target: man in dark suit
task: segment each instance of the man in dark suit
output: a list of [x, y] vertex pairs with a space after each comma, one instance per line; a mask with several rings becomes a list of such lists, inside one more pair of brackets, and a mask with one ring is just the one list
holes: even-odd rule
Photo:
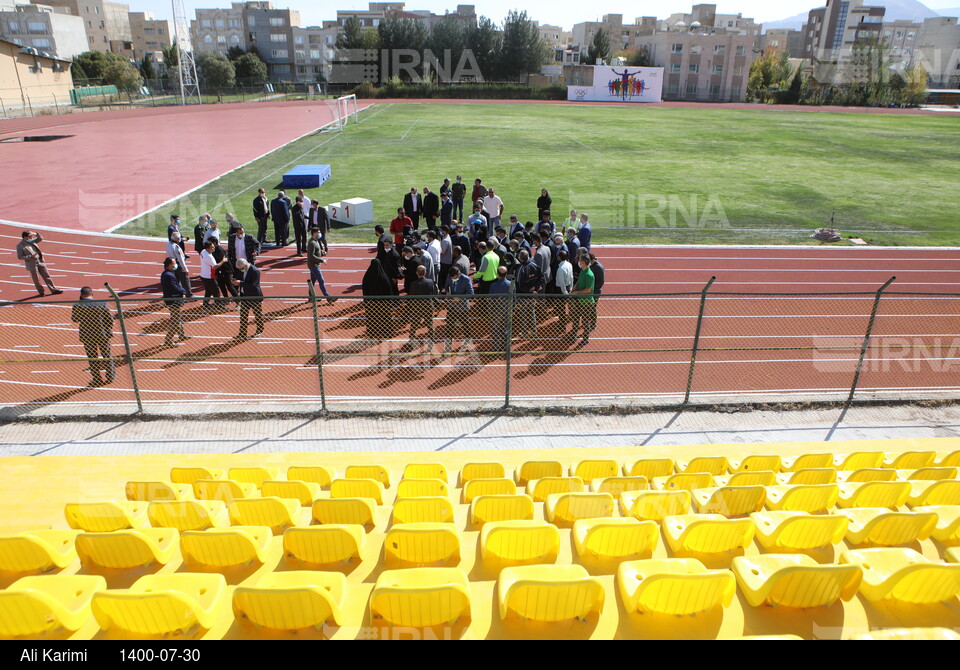
[[247, 339], [248, 316], [251, 308], [255, 314], [256, 330], [252, 338], [259, 337], [263, 332], [265, 323], [262, 311], [262, 302], [263, 296], [260, 286], [261, 271], [244, 259], [239, 259], [237, 263], [237, 269], [232, 283], [239, 288], [241, 296], [240, 307], [240, 330], [237, 338], [241, 340]]
[[239, 259], [244, 259], [251, 263], [255, 262], [257, 256], [260, 252], [260, 244], [251, 236], [246, 234], [242, 226], [237, 229], [237, 233], [229, 236], [227, 252], [231, 271], [236, 268], [236, 264]]
[[[91, 386], [100, 386], [114, 382], [115, 376], [115, 367], [110, 350], [110, 340], [113, 335], [113, 317], [105, 303], [92, 299], [93, 290], [86, 286], [81, 289], [79, 302], [75, 303], [72, 309], [72, 321], [79, 324], [79, 338], [86, 352], [90, 372], [92, 376]], [[106, 377], [105, 382], [100, 375], [100, 370], [104, 370]]]
[[319, 240], [322, 246], [324, 256], [329, 252], [327, 237], [331, 229], [330, 221], [327, 213], [326, 208], [320, 207], [320, 203], [316, 200], [312, 200], [309, 212], [309, 230], [316, 229], [320, 231], [320, 236]]
[[433, 231], [436, 227], [436, 220], [439, 215], [440, 209], [440, 198], [435, 194], [430, 192], [430, 189], [425, 187], [423, 190], [423, 210], [426, 223], [428, 229]]
[[[164, 269], [161, 275], [161, 284], [164, 300], [170, 313], [166, 338], [164, 343], [166, 347], [177, 346], [190, 338], [186, 336], [182, 324], [181, 309], [184, 302], [183, 298], [187, 295], [176, 274], [177, 263], [174, 259], [167, 257], [164, 262]], [[178, 340], [175, 344], [173, 338], [174, 334], [178, 336]]]
[[457, 224], [451, 227], [451, 242], [454, 247], [460, 246], [461, 253], [469, 259], [472, 251], [469, 237], [464, 232], [464, 226]]
[[447, 193], [441, 197], [442, 202], [440, 212], [440, 218], [441, 226], [445, 225], [449, 227], [452, 226], [454, 205], [452, 200]]
[[424, 208], [423, 201], [416, 188], [411, 188], [410, 192], [404, 196], [403, 207], [406, 214], [412, 221], [414, 230], [418, 230], [420, 218]]
[[263, 188], [258, 189], [258, 195], [253, 201], [253, 215], [258, 226], [257, 237], [257, 242], [261, 244], [265, 243], [267, 239], [267, 227], [270, 216], [270, 205]]
[[303, 208], [304, 202], [303, 196], [297, 195], [295, 204], [291, 210], [291, 215], [293, 224], [296, 246], [296, 250], [297, 256], [302, 256], [305, 251], [307, 243], [307, 238], [306, 215]]
[[[421, 325], [426, 325], [431, 343], [436, 339], [433, 321], [434, 313], [434, 301], [430, 299], [412, 301], [410, 338], [411, 342], [416, 339], [416, 332]], [[409, 295], [414, 296], [436, 296], [438, 292], [436, 283], [430, 278], [426, 278], [426, 268], [421, 265], [416, 270], [418, 279], [411, 283]]]
[[290, 216], [292, 203], [286, 196], [284, 191], [279, 191], [277, 198], [271, 201], [270, 206], [270, 212], [274, 223], [276, 247], [285, 247], [288, 243]]

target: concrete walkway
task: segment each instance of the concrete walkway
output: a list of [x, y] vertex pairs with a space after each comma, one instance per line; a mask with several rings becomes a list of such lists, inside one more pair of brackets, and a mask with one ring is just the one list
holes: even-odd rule
[[80, 421], [53, 423], [12, 422], [0, 425], [0, 456], [132, 455], [151, 454], [418, 451], [424, 452], [509, 449], [584, 448], [773, 442], [795, 442], [913, 438], [960, 437], [960, 406], [937, 407], [853, 407], [842, 417], [839, 410], [708, 412], [666, 412], [621, 416], [468, 417], [448, 418], [383, 419], [348, 417], [323, 419], [317, 418], [210, 420], [159, 419], [155, 420]]

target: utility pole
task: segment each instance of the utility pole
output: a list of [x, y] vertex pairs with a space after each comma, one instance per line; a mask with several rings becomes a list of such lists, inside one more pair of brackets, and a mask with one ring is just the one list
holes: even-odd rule
[[197, 104], [202, 104], [194, 57], [190, 41], [190, 34], [189, 25], [183, 0], [171, 0], [174, 18], [174, 43], [177, 47], [178, 54], [178, 73], [180, 85], [181, 102], [184, 106], [195, 97]]

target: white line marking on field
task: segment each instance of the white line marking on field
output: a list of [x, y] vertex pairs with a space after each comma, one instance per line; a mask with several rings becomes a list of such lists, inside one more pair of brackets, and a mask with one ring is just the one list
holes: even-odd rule
[[574, 137], [564, 132], [561, 133], [561, 134], [583, 147], [598, 154], [602, 155], [600, 151], [594, 148], [589, 146], [578, 140]]
[[418, 120], [415, 120], [408, 130], [407, 130], [400, 139], [400, 141], [406, 140], [405, 139], [413, 129], [419, 122], [419, 118]]
[[58, 370], [51, 370], [47, 371], [31, 371], [32, 374], [58, 374], [61, 372]]

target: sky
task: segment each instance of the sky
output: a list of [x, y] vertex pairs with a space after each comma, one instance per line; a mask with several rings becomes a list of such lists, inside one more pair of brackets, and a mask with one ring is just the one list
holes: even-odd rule
[[[599, 20], [602, 15], [621, 13], [627, 23], [640, 16], [655, 16], [665, 19], [670, 13], [689, 12], [696, 0], [662, 0], [658, 1], [602, 0], [598, 3], [599, 13], [592, 13], [579, 2], [558, 3], [554, 0], [525, 0], [521, 3], [516, 0], [473, 0], [478, 14], [489, 17], [499, 23], [509, 10], [520, 7], [526, 9], [530, 18], [553, 25], [560, 25], [568, 30], [577, 22]], [[718, 0], [718, 13], [740, 13], [761, 22], [783, 19], [822, 5], [814, 0]], [[334, 20], [338, 9], [367, 9], [368, 2], [355, 0], [272, 0], [274, 7], [295, 9], [300, 12], [303, 26], [318, 25], [324, 20]], [[153, 13], [157, 18], [172, 18], [171, 0], [126, 0], [132, 11], [145, 11]], [[428, 10], [441, 14], [448, 10], [455, 10], [457, 3], [470, 4], [471, 0], [407, 0], [407, 9]], [[188, 18], [195, 18], [193, 10], [197, 8], [229, 8], [231, 0], [184, 0]], [[960, 5], [960, 0], [929, 0], [926, 4], [933, 9]]]

